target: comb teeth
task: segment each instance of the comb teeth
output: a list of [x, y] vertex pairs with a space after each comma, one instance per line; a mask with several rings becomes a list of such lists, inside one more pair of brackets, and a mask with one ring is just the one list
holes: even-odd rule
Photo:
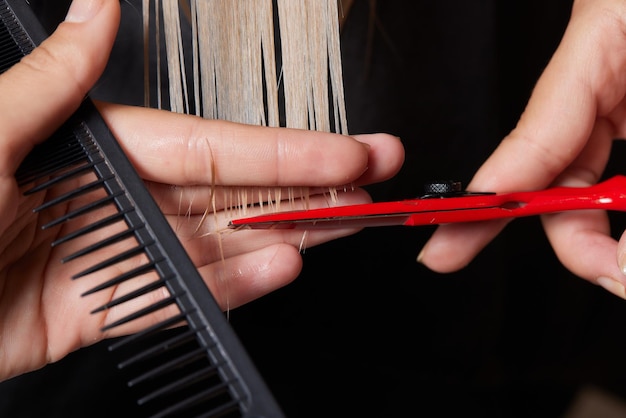
[[[24, 194], [54, 191], [67, 186], [72, 181], [85, 183], [42, 202], [34, 211], [42, 212], [80, 200], [80, 206], [44, 224], [43, 229], [53, 228], [91, 214], [95, 218], [101, 208], [114, 209], [114, 213], [105, 215], [56, 239], [51, 245], [57, 247], [99, 231], [100, 239], [64, 257], [61, 262], [68, 263], [129, 240], [137, 242], [118, 253], [83, 269], [72, 276], [74, 280], [82, 279], [113, 266], [120, 268], [127, 261], [141, 256], [147, 260], [95, 285], [82, 294], [87, 296], [146, 275], [157, 275], [156, 279], [93, 309], [92, 313], [102, 312], [160, 289], [166, 288], [169, 296], [141, 308], [102, 327], [105, 332], [175, 305], [179, 312], [164, 321], [114, 344], [111, 349], [122, 347], [126, 350], [150, 337], [155, 338], [174, 326], [185, 330], [180, 337], [158, 342], [146, 352], [121, 362], [119, 367], [136, 371], [137, 376], [128, 382], [129, 388], [138, 391], [138, 403], [155, 417], [168, 416], [203, 416], [244, 417], [251, 394], [238, 378], [239, 372], [235, 371], [221, 352], [220, 342], [205, 336], [212, 334], [205, 324], [206, 316], [196, 309], [197, 304], [190, 295], [180, 273], [174, 267], [173, 259], [159, 243], [174, 238], [161, 236], [154, 231], [168, 231], [162, 224], [164, 217], [156, 212], [159, 221], [149, 220], [132, 202], [139, 201], [136, 190], [133, 196], [115, 173], [115, 169], [99, 147], [85, 124], [78, 121], [75, 135], [68, 135], [64, 126], [62, 134], [36, 148], [21, 165], [16, 177], [22, 186], [29, 185]], [[71, 158], [54, 151], [60, 149], [70, 150]], [[192, 315], [200, 326], [191, 328], [189, 324]], [[118, 227], [115, 233], [106, 234], [108, 228], [114, 225]], [[39, 159], [46, 159], [46, 164], [39, 163]], [[196, 271], [195, 281], [200, 281]], [[182, 264], [191, 264], [188, 259]]]
[[[83, 293], [81, 296], [86, 296], [111, 287], [115, 286], [131, 279], [148, 273], [154, 270], [155, 264], [153, 263], [148, 263], [125, 272], [106, 281], [98, 285]], [[119, 304], [121, 300], [129, 300], [144, 294], [149, 290], [153, 290], [164, 285], [168, 279], [164, 279], [152, 283], [133, 292], [134, 297], [130, 298], [126, 294], [123, 299], [119, 298], [115, 299], [115, 303], [111, 302], [106, 306], [110, 307]], [[72, 278], [77, 278], [81, 276], [75, 276]]]
[[124, 212], [119, 212], [107, 217], [103, 218], [84, 227], [66, 235], [52, 242], [51, 246], [54, 247], [80, 237], [89, 233], [93, 232], [110, 225], [122, 221], [124, 216]]
[[25, 55], [31, 52], [35, 47], [28, 37], [17, 17], [14, 13], [4, 1], [0, 3], [0, 19], [3, 25], [0, 31], [0, 51], [2, 51], [2, 55], [0, 55], [0, 73], [2, 73], [11, 67]]
[[[98, 261], [72, 276], [73, 280], [89, 280], [90, 274], [115, 270], [116, 274], [86, 291], [84, 297], [117, 285], [116, 292], [122, 293], [122, 287], [130, 289], [109, 302], [93, 309], [92, 313], [102, 312], [156, 292], [162, 292], [163, 297], [103, 326], [102, 332], [118, 328], [156, 312], [165, 319], [141, 331], [113, 341], [108, 349], [123, 353], [127, 357], [118, 366], [137, 375], [129, 383], [129, 388], [138, 393], [138, 402], [150, 417], [279, 417], [283, 415], [177, 237], [91, 101], [87, 98], [75, 114], [51, 138], [34, 148], [19, 167], [15, 178], [26, 195], [47, 192], [44, 201], [34, 212], [44, 212], [65, 205], [64, 214], [42, 225], [43, 229], [54, 228], [77, 220], [85, 223], [55, 240], [52, 245], [56, 247], [94, 235], [98, 239], [60, 260], [66, 263], [92, 256], [104, 249], [118, 253]], [[25, 0], [0, 0], [0, 74], [19, 61], [47, 36]], [[136, 258], [143, 259], [141, 263], [134, 263]], [[136, 286], [118, 286], [132, 283]]]
[[[142, 182], [128, 172], [132, 169], [126, 159], [109, 158], [84, 122], [78, 121], [75, 135], [62, 135], [62, 139], [44, 143], [26, 158], [16, 176], [20, 185], [31, 185], [23, 193], [53, 192], [70, 184], [85, 183], [45, 201], [33, 211], [42, 212], [80, 200], [78, 207], [46, 223], [42, 228], [52, 228], [89, 215], [96, 219], [56, 239], [52, 244], [56, 247], [97, 232], [100, 239], [64, 257], [61, 262], [68, 263], [127, 241], [135, 241], [114, 255], [99, 261], [71, 276], [76, 281], [114, 266], [120, 269], [128, 261], [142, 256], [147, 261], [129, 268], [95, 285], [82, 294], [87, 296], [118, 285], [151, 275], [157, 279], [143, 284], [105, 304], [94, 308], [92, 313], [102, 312], [164, 288], [170, 295], [103, 326], [105, 332], [174, 306], [178, 313], [143, 331], [116, 342], [110, 349], [123, 348], [127, 351], [150, 337], [157, 340], [154, 346], [139, 354], [128, 354], [129, 359], [121, 362], [119, 367], [136, 371], [137, 376], [128, 382], [130, 389], [139, 391], [138, 403], [155, 417], [175, 416], [244, 417], [254, 404], [251, 399], [256, 395], [241, 378], [243, 371], [235, 369], [228, 356], [233, 351], [224, 349], [224, 341], [217, 338], [216, 329], [224, 333], [226, 326], [221, 324], [215, 329], [215, 323], [225, 322], [225, 318], [162, 215], [153, 205]], [[174, 327], [184, 330], [179, 336], [158, 343], [158, 337]], [[53, 148], [70, 150], [71, 158], [48, 150], [52, 143]], [[134, 181], [132, 195], [121, 179]], [[98, 218], [98, 209], [115, 210]], [[110, 226], [118, 227], [115, 233], [105, 234]], [[226, 342], [235, 337], [227, 332]], [[253, 368], [246, 366], [246, 373], [254, 372]], [[48, 164], [37, 163], [43, 157]], [[120, 169], [120, 160], [128, 163]], [[81, 149], [83, 154], [79, 156], [75, 149]], [[124, 176], [114, 174], [126, 171]], [[273, 412], [269, 416], [282, 416]]]

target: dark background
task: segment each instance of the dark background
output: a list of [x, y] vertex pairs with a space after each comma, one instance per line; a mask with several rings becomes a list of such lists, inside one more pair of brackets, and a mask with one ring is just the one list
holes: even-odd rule
[[[359, 234], [306, 250], [304, 271], [292, 285], [231, 312], [230, 321], [288, 417], [353, 416], [390, 417], [405, 416], [562, 417], [581, 389], [593, 387], [626, 399], [626, 338], [621, 326], [626, 315], [626, 302], [568, 273], [557, 261], [536, 218], [516, 219], [463, 271], [446, 275], [434, 274], [414, 260], [434, 228], [391, 227], [366, 229]], [[423, 182], [450, 177], [465, 183], [515, 124], [540, 73], [557, 46], [569, 17], [571, 0], [487, 1], [386, 0], [377, 2], [373, 41], [368, 43], [370, 1], [356, 0], [342, 33], [346, 95], [350, 133], [387, 132], [400, 136], [406, 148], [406, 164], [396, 178], [369, 188], [375, 201], [419, 196]], [[122, 412], [140, 417], [104, 343], [75, 353], [58, 363], [0, 385], [0, 417], [93, 417]], [[124, 3], [124, 25], [109, 68], [93, 95], [127, 103], [141, 103], [141, 79], [118, 75], [141, 72], [127, 68], [129, 56], [142, 56], [138, 41], [140, 16], [131, 3]], [[618, 141], [606, 176], [620, 172], [626, 148]], [[34, 2], [55, 23], [51, 9], [64, 2]], [[613, 215], [615, 237], [625, 229], [624, 215]]]

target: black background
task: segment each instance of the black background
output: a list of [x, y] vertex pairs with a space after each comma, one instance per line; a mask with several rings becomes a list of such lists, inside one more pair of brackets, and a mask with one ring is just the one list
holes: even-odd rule
[[[392, 417], [403, 416], [562, 417], [579, 390], [589, 386], [626, 398], [626, 343], [622, 323], [626, 315], [626, 302], [568, 273], [557, 261], [536, 218], [516, 219], [462, 272], [437, 275], [414, 261], [433, 228], [378, 227], [305, 251], [303, 273], [292, 285], [231, 312], [230, 321], [288, 417], [353, 416]], [[397, 177], [369, 189], [375, 201], [419, 196], [423, 182], [439, 178], [451, 178], [466, 182], [515, 124], [540, 73], [559, 42], [570, 13], [571, 0], [487, 1], [386, 0], [377, 2], [373, 42], [368, 44], [370, 1], [356, 0], [342, 34], [346, 95], [350, 133], [388, 132], [401, 137], [406, 149], [406, 163]], [[72, 354], [59, 363], [0, 384], [0, 417], [93, 417], [122, 412], [140, 417], [104, 343]], [[95, 97], [140, 104], [142, 80], [121, 74], [141, 75], [137, 68], [128, 68], [131, 53], [140, 58], [138, 12], [128, 1], [124, 5], [124, 24], [108, 70], [94, 92]], [[606, 176], [619, 173], [626, 148], [617, 141]], [[58, 2], [34, 2], [53, 24], [59, 20], [48, 8], [63, 9]], [[624, 215], [612, 215], [616, 238], [624, 229]]]

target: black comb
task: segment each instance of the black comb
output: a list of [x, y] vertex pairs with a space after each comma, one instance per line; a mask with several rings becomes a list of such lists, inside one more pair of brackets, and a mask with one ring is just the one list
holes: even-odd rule
[[[139, 256], [146, 260], [142, 265], [123, 272], [92, 288], [86, 295], [139, 278], [154, 277], [153, 281], [93, 310], [98, 312], [129, 301], [161, 288], [170, 296], [102, 328], [106, 331], [165, 308], [177, 307], [178, 314], [138, 333], [115, 340], [110, 349], [131, 353], [119, 364], [119, 368], [136, 369], [138, 374], [128, 384], [142, 393], [138, 401], [148, 416], [246, 417], [282, 417], [283, 413], [169, 224], [91, 101], [87, 98], [76, 113], [54, 134], [30, 153], [19, 167], [16, 178], [27, 194], [44, 192], [79, 179], [84, 185], [46, 201], [35, 210], [41, 211], [95, 194], [89, 203], [47, 223], [43, 228], [51, 228], [83, 216], [95, 217], [99, 210], [106, 207], [108, 214], [58, 239], [52, 245], [61, 245], [93, 232], [103, 232], [105, 227], [118, 223], [124, 226], [123, 230], [96, 242], [64, 258], [62, 262], [68, 262], [129, 239], [133, 244], [114, 257], [105, 259], [73, 276], [78, 279], [113, 266], [120, 268], [129, 259]], [[0, 0], [0, 74], [7, 70], [46, 38], [47, 34], [26, 0]]]

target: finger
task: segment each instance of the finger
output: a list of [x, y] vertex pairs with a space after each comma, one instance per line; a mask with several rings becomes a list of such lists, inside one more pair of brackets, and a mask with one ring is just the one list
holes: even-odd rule
[[449, 273], [466, 267], [491, 239], [501, 232], [509, 220], [497, 220], [443, 225], [439, 226], [417, 256], [417, 261], [423, 264], [433, 271], [441, 273]]
[[[605, 287], [610, 291], [624, 297], [623, 284], [626, 283], [626, 278], [619, 267], [618, 260], [618, 245], [616, 240], [612, 238], [608, 217], [605, 211], [576, 211], [542, 216], [542, 222], [549, 240], [557, 256], [564, 266], [578, 276]], [[579, 156], [558, 178], [554, 185], [577, 187], [591, 186], [597, 182], [609, 158], [612, 142], [612, 124], [604, 119], [599, 119], [587, 145]]]
[[209, 288], [223, 310], [230, 310], [270, 293], [292, 282], [298, 275], [302, 268], [302, 259], [297, 249], [290, 245], [279, 244], [265, 247], [253, 252], [226, 259], [224, 263], [218, 262], [200, 268], [199, 270]]
[[[321, 197], [326, 206], [336, 206], [341, 204], [339, 196], [346, 193], [353, 193], [359, 190], [355, 185], [332, 187], [308, 187], [304, 186], [282, 187], [229, 187], [201, 185], [183, 186], [176, 186], [162, 183], [146, 182], [146, 186], [164, 213], [170, 215], [188, 216], [202, 214], [208, 210], [213, 211], [229, 210], [233, 217], [240, 217], [249, 216], [246, 211], [248, 207], [258, 206], [260, 213], [271, 211], [292, 210], [296, 208], [306, 209], [313, 207], [308, 204], [311, 198], [315, 196]], [[358, 203], [353, 198], [353, 204]]]
[[384, 181], [396, 175], [402, 166], [404, 162], [405, 155], [403, 146], [400, 138], [383, 134], [370, 134], [366, 135], [354, 135], [353, 138], [369, 146], [368, 161], [368, 167], [361, 177], [354, 182], [357, 185], [366, 185]]
[[[455, 271], [467, 265], [489, 241], [503, 229], [510, 220], [444, 225], [439, 228], [420, 254], [417, 259], [439, 273]], [[599, 179], [610, 155], [612, 140], [612, 124], [604, 119], [599, 119], [589, 140], [580, 154], [558, 177], [551, 186], [578, 187], [586, 187], [595, 184]], [[580, 230], [583, 235], [589, 232], [607, 234], [608, 226], [606, 218], [587, 212], [582, 212], [575, 217], [580, 218], [580, 222], [572, 224], [562, 220], [570, 219], [572, 215], [555, 215], [543, 218], [544, 228], [556, 252], [564, 266], [591, 281], [591, 263], [583, 273], [577, 265], [584, 247], [577, 246], [574, 240], [560, 239], [563, 235], [567, 236], [573, 234], [572, 228]], [[458, 241], [460, 236], [464, 237], [463, 242]], [[595, 258], [599, 262], [602, 258]]]
[[618, 265], [621, 275], [611, 276], [607, 276], [612, 280], [605, 280], [601, 278], [595, 280], [606, 289], [615, 294], [625, 299], [626, 299], [626, 282], [623, 277], [626, 276], [626, 231], [624, 231], [619, 240], [617, 247], [617, 255]]
[[[617, 258], [618, 250], [618, 244], [610, 235], [608, 219], [606, 213], [601, 211], [590, 212], [574, 212], [555, 215], [547, 215], [542, 218], [551, 244], [559, 260], [573, 273], [582, 278], [601, 285], [614, 294], [615, 285], [621, 285], [620, 297], [625, 298], [623, 286], [626, 282], [626, 278], [619, 267]], [[606, 285], [613, 282], [613, 286]]]
[[[123, 106], [106, 103], [98, 103], [99, 109], [142, 176], [148, 180], [163, 183], [185, 185], [196, 184], [234, 186], [333, 186], [351, 183], [360, 178], [370, 168], [369, 153], [370, 147], [350, 137], [337, 134], [282, 128], [272, 128], [238, 124], [220, 120], [210, 120], [158, 110]], [[388, 149], [388, 154], [397, 154], [399, 149], [393, 137], [381, 134], [370, 137], [370, 142], [375, 144], [377, 161], [394, 163], [387, 167], [374, 166], [375, 177], [387, 177], [399, 169], [398, 162], [402, 158], [385, 157], [386, 153], [378, 143], [386, 141], [395, 145]]]
[[613, 51], [626, 49], [626, 36], [618, 24], [621, 17], [599, 8], [597, 2], [576, 2], [575, 11], [561, 43], [539, 80], [524, 112], [516, 127], [504, 140], [478, 172], [468, 187], [475, 190], [481, 189], [499, 192], [508, 191], [541, 189], [551, 184], [557, 176], [577, 158], [588, 142], [598, 117], [608, 116], [624, 98], [626, 85], [623, 75], [626, 68], [626, 56]]
[[[186, 250], [197, 266], [213, 263], [218, 260], [253, 251], [263, 247], [281, 243], [285, 243], [302, 250], [358, 232], [359, 228], [322, 229], [309, 231], [284, 229], [252, 230], [240, 229], [235, 230], [227, 228], [228, 222], [234, 218], [232, 214], [227, 212], [215, 214], [210, 213], [206, 218], [201, 216], [177, 217], [167, 217], [184, 245]], [[369, 195], [363, 190], [338, 195], [338, 205], [365, 203], [371, 201]], [[312, 208], [327, 207], [329, 203], [319, 196], [312, 198], [308, 205]], [[263, 212], [258, 207], [248, 210], [246, 216], [253, 216]], [[294, 209], [299, 209], [303, 207], [303, 203], [295, 205]]]
[[[267, 294], [292, 282], [302, 270], [302, 259], [296, 248], [289, 245], [279, 244], [230, 258], [199, 268], [199, 272], [222, 310], [230, 310]], [[104, 324], [111, 324], [146, 307], [151, 306], [168, 297], [168, 292], [163, 289], [148, 293], [105, 311], [94, 315], [86, 314], [80, 328], [83, 332], [78, 343], [62, 337], [67, 333], [62, 324], [55, 324], [54, 329], [48, 331], [55, 337], [55, 341], [61, 341], [58, 347], [54, 347], [54, 352], [65, 352], [83, 345], [89, 345], [104, 337], [98, 329]], [[179, 313], [177, 308], [173, 305], [158, 311], [151, 315], [140, 318], [106, 332], [106, 339], [139, 331], [155, 323], [163, 321]], [[120, 290], [112, 298], [125, 294], [129, 289], [123, 284]], [[90, 306], [98, 306], [99, 301], [92, 301]]]
[[309, 208], [307, 202], [314, 196], [321, 196], [328, 205], [338, 205], [338, 194], [354, 192], [357, 188], [353, 186], [347, 186], [336, 189], [329, 187], [304, 187], [300, 186], [288, 187], [229, 187], [200, 185], [190, 186], [179, 186], [167, 185], [162, 183], [146, 182], [146, 186], [165, 214], [185, 216], [203, 214], [208, 210], [213, 211], [219, 211], [226, 210], [232, 213], [233, 218], [246, 216], [247, 207], [257, 206], [262, 210], [268, 211], [291, 210], [297, 207], [302, 208]]
[[90, 88], [97, 80], [104, 68], [117, 31], [120, 10], [119, 1], [113, 0], [74, 0], [65, 22], [61, 23], [53, 34], [31, 53], [10, 69], [0, 76], [0, 171], [0, 176], [12, 176], [20, 162], [34, 144], [46, 138], [76, 110]]
[[[477, 191], [505, 192], [542, 189], [551, 184], [562, 170], [574, 161], [583, 148], [591, 133], [598, 113], [608, 114], [624, 95], [620, 69], [626, 69], [626, 57], [621, 54], [614, 54], [613, 50], [623, 50], [626, 46], [626, 39], [617, 22], [620, 17], [611, 14], [586, 2], [576, 2], [575, 12], [559, 47], [538, 82], [518, 124], [477, 172], [467, 189]], [[463, 267], [506, 225], [503, 220], [476, 226], [448, 225], [440, 227], [422, 249], [419, 260], [435, 271], [449, 272]], [[596, 28], [610, 28], [603, 32]], [[606, 89], [606, 84], [617, 88]]]

